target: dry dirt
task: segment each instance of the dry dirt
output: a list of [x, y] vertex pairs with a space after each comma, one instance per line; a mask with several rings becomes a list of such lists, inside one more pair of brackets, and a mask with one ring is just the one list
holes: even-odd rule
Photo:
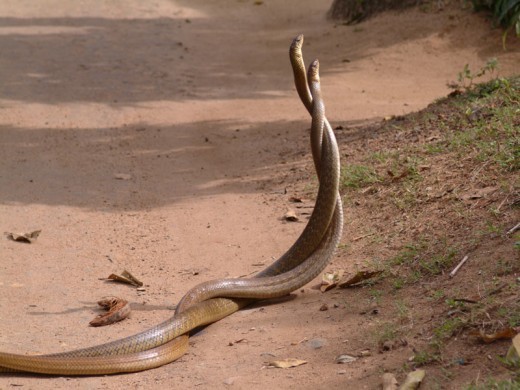
[[[28, 245], [0, 239], [0, 350], [24, 353], [46, 353], [93, 345], [138, 332], [171, 316], [174, 305], [191, 286], [208, 279], [252, 274], [284, 252], [299, 234], [305, 224], [281, 222], [291, 196], [309, 193], [315, 186], [306, 134], [311, 123], [294, 90], [287, 52], [292, 37], [304, 32], [306, 59], [320, 58], [323, 90], [329, 121], [351, 127], [418, 110], [449, 92], [446, 83], [455, 79], [466, 63], [477, 70], [491, 57], [498, 57], [502, 76], [518, 72], [520, 45], [510, 38], [508, 52], [501, 49], [501, 30], [493, 29], [489, 21], [456, 5], [440, 10], [434, 8], [381, 15], [357, 26], [334, 25], [324, 18], [331, 1], [227, 1], [109, 1], [3, 0], [0, 12], [0, 231], [43, 231], [35, 244]], [[0, 375], [0, 389], [213, 388], [261, 389], [377, 388], [382, 370], [397, 370], [413, 353], [409, 346], [390, 354], [378, 354], [370, 334], [375, 320], [362, 314], [370, 304], [367, 293], [344, 290], [326, 295], [307, 287], [290, 300], [249, 308], [210, 326], [193, 336], [188, 354], [172, 364], [142, 373], [103, 377], [77, 378]], [[98, 313], [95, 302], [104, 295], [118, 295], [132, 302], [132, 318], [108, 327], [90, 328], [87, 323]], [[378, 249], [357, 245], [357, 250], [339, 253], [332, 267], [352, 271]], [[343, 241], [347, 245], [365, 234], [361, 221], [379, 210], [368, 210], [353, 221], [349, 205]], [[145, 282], [145, 291], [101, 280], [125, 268]], [[308, 364], [289, 370], [263, 368], [266, 361], [289, 357], [305, 359]], [[371, 349], [373, 354], [347, 366], [333, 363], [337, 355]], [[339, 308], [319, 311], [323, 303]]]

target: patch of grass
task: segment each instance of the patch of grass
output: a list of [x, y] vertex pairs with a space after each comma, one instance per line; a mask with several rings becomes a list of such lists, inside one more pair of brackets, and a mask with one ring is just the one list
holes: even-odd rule
[[424, 145], [423, 149], [426, 154], [433, 155], [443, 153], [446, 151], [446, 145], [442, 142], [434, 142], [436, 143], [432, 143], [426, 144]]
[[422, 350], [424, 351], [419, 351], [414, 355], [413, 360], [416, 366], [422, 366], [440, 361], [440, 356], [436, 353], [430, 350]]
[[492, 378], [488, 378], [482, 383], [476, 384], [472, 384], [467, 387], [466, 386], [466, 390], [520, 390], [520, 381], [518, 379], [499, 380]]
[[[402, 265], [406, 266], [413, 271], [417, 272], [419, 277], [426, 275], [438, 275], [453, 264], [453, 261], [458, 253], [457, 249], [448, 245], [444, 239], [432, 238], [431, 242], [435, 243], [440, 241], [440, 245], [435, 245], [431, 247], [428, 241], [423, 238], [413, 243], [408, 244], [395, 256], [390, 261], [390, 265]], [[439, 246], [442, 248], [439, 251]]]
[[446, 296], [446, 293], [442, 290], [436, 290], [431, 294], [430, 298], [435, 301], [442, 299]]
[[453, 336], [462, 330], [466, 326], [466, 322], [460, 318], [456, 317], [448, 319], [443, 322], [437, 327], [433, 330], [435, 341], [441, 342]]
[[393, 282], [393, 286], [395, 290], [399, 290], [403, 288], [406, 282], [405, 279], [398, 277], [396, 278], [395, 278]]
[[497, 310], [497, 315], [501, 317], [503, 319], [507, 320], [508, 325], [511, 327], [515, 327], [520, 326], [520, 308], [518, 308], [518, 306], [516, 311], [511, 310], [511, 308], [502, 307]]
[[490, 160], [506, 171], [514, 171], [520, 169], [520, 110], [519, 106], [520, 96], [520, 77], [511, 79], [497, 79], [472, 87], [469, 91], [452, 102], [454, 107], [458, 107], [458, 115], [456, 112], [440, 121], [451, 130], [446, 139], [447, 148], [465, 157], [471, 156], [480, 161]]
[[453, 261], [455, 257], [458, 252], [456, 249], [448, 247], [442, 253], [438, 254], [419, 260], [419, 264], [422, 272], [431, 275], [437, 275], [452, 265]]
[[342, 167], [340, 185], [345, 188], [363, 188], [375, 183], [382, 181], [375, 171], [374, 168], [363, 165], [358, 165], [354, 164], [352, 165], [347, 165]]
[[394, 304], [396, 313], [398, 317], [401, 321], [402, 322], [406, 320], [410, 320], [411, 318], [411, 311], [410, 309], [403, 300], [397, 299]]
[[412, 243], [405, 245], [403, 249], [393, 258], [390, 261], [392, 265], [406, 265], [410, 264], [415, 261], [417, 257], [421, 250], [425, 247], [424, 243], [419, 242], [417, 243]]
[[399, 327], [394, 323], [390, 322], [386, 322], [378, 326], [374, 333], [374, 337], [376, 344], [380, 347], [386, 342], [395, 340], [400, 334]]
[[369, 292], [369, 294], [374, 302], [379, 305], [381, 301], [382, 295], [383, 297], [383, 292], [380, 290], [374, 289], [370, 289]]

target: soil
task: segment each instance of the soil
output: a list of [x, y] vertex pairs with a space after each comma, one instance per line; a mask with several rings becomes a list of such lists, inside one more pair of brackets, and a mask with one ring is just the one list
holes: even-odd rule
[[[460, 7], [460, 3], [383, 14], [354, 27], [326, 21], [325, 15], [332, 1], [293, 0], [289, 1], [105, 1], [91, 2], [4, 0], [0, 12], [1, 92], [0, 105], [0, 231], [23, 233], [41, 229], [41, 236], [31, 245], [0, 239], [0, 350], [23, 353], [52, 353], [93, 345], [136, 333], [172, 316], [175, 304], [194, 284], [215, 278], [251, 275], [282, 254], [301, 232], [317, 186], [308, 145], [309, 118], [295, 93], [287, 53], [290, 42], [299, 33], [305, 34], [305, 59], [320, 58], [323, 93], [330, 122], [350, 130], [340, 137], [345, 162], [386, 146], [385, 137], [363, 140], [370, 126], [383, 118], [417, 111], [451, 92], [446, 83], [455, 80], [465, 64], [477, 71], [492, 57], [498, 58], [500, 76], [519, 72], [520, 43], [511, 36], [502, 50], [502, 34], [485, 16]], [[374, 310], [373, 289], [337, 290], [324, 294], [313, 288], [320, 280], [273, 304], [255, 305], [207, 327], [192, 337], [188, 353], [172, 364], [141, 373], [83, 378], [0, 374], [0, 389], [230, 388], [245, 389], [378, 388], [384, 370], [404, 378], [400, 370], [415, 352], [410, 341], [382, 354], [372, 336], [381, 319], [369, 313]], [[328, 270], [340, 268], [353, 275], [368, 259], [387, 258], [409, 241], [395, 234], [393, 245], [380, 252], [376, 243], [362, 239], [371, 232], [362, 221], [378, 220], [388, 235], [401, 230], [399, 223], [387, 224], [386, 208], [361, 200], [347, 205], [344, 244]], [[87, 326], [98, 313], [96, 302], [104, 296], [118, 296], [131, 302], [132, 312], [129, 319], [104, 327]], [[425, 382], [425, 388], [458, 388], [479, 376], [501, 371], [500, 367], [483, 359], [473, 366], [462, 366], [452, 378]], [[103, 280], [110, 274], [126, 269], [145, 283], [142, 289]], [[292, 196], [304, 197], [304, 208], [297, 209], [301, 222], [282, 221]], [[265, 368], [268, 361], [286, 358], [304, 359], [309, 363], [290, 369]], [[441, 212], [418, 216], [423, 223], [451, 228]], [[338, 365], [334, 359], [341, 354], [364, 355], [352, 364]], [[424, 321], [436, 314], [432, 307], [421, 308]], [[393, 298], [387, 297], [377, 304], [389, 308]], [[418, 293], [412, 288], [404, 290], [410, 300]], [[473, 355], [489, 354], [478, 345]]]

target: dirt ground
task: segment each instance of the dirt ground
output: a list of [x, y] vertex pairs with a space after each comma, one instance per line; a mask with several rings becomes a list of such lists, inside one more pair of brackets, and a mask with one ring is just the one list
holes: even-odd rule
[[[285, 252], [305, 225], [280, 220], [290, 206], [289, 197], [309, 193], [315, 186], [307, 138], [310, 121], [294, 90], [287, 51], [293, 36], [305, 34], [304, 54], [307, 61], [319, 57], [328, 120], [352, 127], [420, 109], [449, 92], [446, 83], [455, 79], [466, 63], [478, 70], [490, 57], [498, 57], [501, 76], [519, 72], [520, 44], [511, 38], [506, 52], [501, 47], [501, 32], [482, 16], [461, 8], [459, 3], [445, 7], [385, 14], [356, 26], [337, 25], [324, 19], [331, 1], [294, 0], [288, 1], [116, 1], [2, 0], [0, 18], [0, 231], [26, 232], [41, 229], [41, 236], [31, 246], [0, 239], [0, 350], [32, 354], [57, 352], [101, 343], [138, 332], [169, 317], [176, 303], [192, 285], [214, 278], [252, 274]], [[307, 287], [290, 300], [246, 309], [204, 329], [192, 338], [189, 352], [176, 362], [154, 370], [126, 375], [77, 378], [0, 375], [0, 389], [238, 388], [257, 389], [377, 388], [384, 367], [399, 366], [413, 353], [406, 349], [390, 356], [374, 354], [351, 365], [336, 365], [336, 356], [371, 347], [368, 334], [371, 324], [360, 314], [369, 304], [345, 289], [328, 295]], [[95, 302], [105, 295], [121, 296], [132, 302], [132, 317], [109, 327], [91, 328], [87, 323], [98, 313]], [[110, 274], [128, 269], [145, 283], [145, 291], [101, 280]], [[266, 361], [290, 357], [308, 360], [308, 364], [289, 370], [264, 368]], [[353, 270], [365, 256], [361, 247], [358, 253], [338, 254], [333, 266]], [[364, 234], [361, 223], [349, 221], [352, 212], [347, 206], [344, 244]], [[319, 311], [323, 304], [343, 303], [339, 310]]]

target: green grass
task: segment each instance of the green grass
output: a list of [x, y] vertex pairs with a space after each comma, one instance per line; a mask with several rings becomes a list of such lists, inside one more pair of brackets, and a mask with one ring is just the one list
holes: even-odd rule
[[343, 188], [362, 188], [366, 187], [370, 185], [381, 181], [374, 168], [363, 165], [357, 165], [347, 165], [342, 167], [340, 183]]
[[456, 98], [452, 104], [460, 111], [449, 117], [441, 120], [443, 127], [451, 129], [445, 139], [445, 144], [448, 150], [455, 152], [461, 157], [472, 157], [479, 161], [491, 161], [506, 171], [514, 171], [520, 169], [520, 77], [509, 79], [495, 79], [490, 82], [476, 85], [466, 93]]

